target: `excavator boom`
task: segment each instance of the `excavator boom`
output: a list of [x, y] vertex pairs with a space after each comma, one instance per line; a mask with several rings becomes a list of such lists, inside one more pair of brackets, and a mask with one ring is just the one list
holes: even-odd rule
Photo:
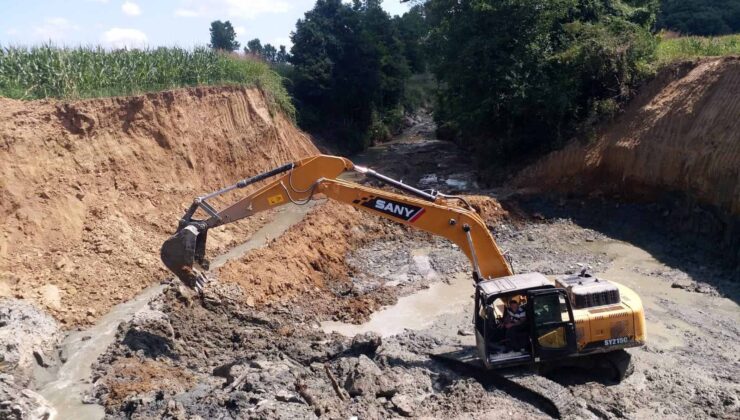
[[[321, 195], [376, 215], [444, 237], [457, 244], [471, 261], [476, 282], [484, 278], [492, 278], [511, 275], [511, 270], [480, 216], [460, 197], [450, 196], [434, 191], [423, 191], [363, 167], [355, 165], [346, 158], [326, 155], [318, 155], [279, 167], [207, 195], [196, 198], [181, 220], [177, 232], [162, 245], [161, 258], [165, 265], [185, 283], [191, 287], [200, 288], [206, 280], [203, 270], [207, 270], [208, 263], [205, 257], [207, 230], [248, 217], [260, 212], [290, 203], [304, 204]], [[243, 188], [258, 182], [275, 176], [279, 177], [221, 211], [217, 211], [207, 200], [237, 189]], [[393, 187], [406, 194], [399, 194], [339, 179], [340, 174], [354, 171]], [[209, 217], [202, 219], [193, 218], [199, 209]]]

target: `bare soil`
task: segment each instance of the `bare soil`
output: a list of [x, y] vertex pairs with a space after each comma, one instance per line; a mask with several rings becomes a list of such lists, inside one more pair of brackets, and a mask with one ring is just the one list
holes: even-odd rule
[[[164, 239], [175, 229], [178, 218], [194, 197], [259, 172], [317, 152], [310, 140], [282, 115], [270, 113], [260, 90], [227, 87], [186, 89], [126, 98], [99, 99], [76, 102], [38, 101], [28, 102], [0, 99], [0, 225], [0, 295], [35, 301], [68, 327], [90, 324], [114, 305], [127, 300], [146, 287], [168, 275], [159, 262], [158, 251]], [[269, 218], [269, 214], [214, 232], [211, 243], [214, 250], [232, 245], [255, 230]]]
[[520, 172], [514, 181], [515, 186], [532, 188], [538, 191], [547, 191], [553, 188], [568, 192], [591, 191], [611, 192], [633, 197], [641, 196], [655, 202], [663, 193], [674, 191], [684, 192], [696, 200], [719, 208], [729, 214], [740, 215], [740, 118], [740, 57], [721, 57], [677, 64], [663, 69], [612, 123], [606, 125], [588, 142], [576, 141]]

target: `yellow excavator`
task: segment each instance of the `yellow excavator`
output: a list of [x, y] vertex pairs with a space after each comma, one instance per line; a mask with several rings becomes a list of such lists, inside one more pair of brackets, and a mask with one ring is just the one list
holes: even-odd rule
[[[161, 256], [164, 264], [188, 286], [200, 290], [207, 281], [208, 262], [204, 256], [208, 230], [290, 203], [303, 204], [323, 196], [352, 206], [360, 210], [449, 239], [461, 249], [471, 262], [475, 292], [473, 324], [476, 341], [475, 363], [488, 369], [497, 369], [523, 365], [537, 366], [549, 362], [558, 363], [596, 354], [607, 355], [618, 371], [619, 379], [629, 372], [629, 355], [622, 349], [644, 345], [646, 337], [644, 313], [640, 297], [632, 290], [620, 284], [592, 276], [585, 272], [578, 275], [550, 278], [538, 273], [514, 274], [483, 220], [463, 197], [448, 195], [432, 190], [421, 190], [336, 156], [316, 155], [240, 181], [233, 185], [195, 199], [179, 223], [177, 232], [162, 245]], [[523, 335], [524, 349], [505, 349], [501, 331], [506, 319], [507, 306], [513, 299], [525, 309]], [[223, 210], [216, 210], [207, 200], [273, 177], [277, 178]], [[405, 194], [399, 194], [339, 179], [341, 174], [353, 171], [391, 187]], [[194, 219], [195, 213], [201, 211], [206, 218]]]

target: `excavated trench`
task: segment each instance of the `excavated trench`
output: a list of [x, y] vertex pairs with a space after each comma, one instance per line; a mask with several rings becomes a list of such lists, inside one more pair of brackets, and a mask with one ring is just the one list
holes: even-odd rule
[[[470, 345], [471, 284], [467, 261], [451, 243], [406, 231], [386, 231], [351, 246], [345, 259], [350, 283], [324, 278], [333, 293], [301, 296], [254, 306], [245, 303], [250, 292], [242, 284], [223, 279], [210, 285], [203, 300], [190, 299], [172, 288], [152, 306], [161, 316], [126, 324], [97, 367], [95, 393], [105, 404], [111, 418], [199, 415], [205, 417], [294, 418], [363, 416], [368, 418], [411, 417], [489, 418], [502, 413], [529, 418], [629, 418], [682, 416], [732, 418], [740, 413], [740, 387], [736, 365], [740, 319], [731, 271], [711, 249], [687, 237], [673, 236], [661, 209], [640, 205], [623, 205], [605, 200], [590, 201], [523, 197], [507, 199], [506, 208], [515, 209], [518, 216], [490, 218], [488, 222], [502, 248], [509, 251], [517, 272], [573, 273], [584, 267], [633, 287], [645, 300], [650, 338], [647, 347], [631, 350], [636, 372], [620, 384], [612, 382], [610, 374], [580, 370], [554, 371], [547, 377], [517, 375], [509, 378], [456, 369], [428, 357], [440, 348]], [[431, 154], [453, 164], [436, 175], [441, 183], [451, 174], [459, 178], [464, 161], [443, 143], [406, 142], [387, 145], [400, 160]], [[326, 203], [285, 234], [292, 241], [291, 232], [299, 231], [313, 241], [311, 226], [336, 215]], [[363, 299], [384, 303], [371, 312], [348, 317], [324, 309]], [[270, 251], [281, 252], [286, 243], [277, 239], [259, 252], [259, 261], [244, 255], [250, 265], [271, 264]], [[147, 331], [164, 339], [154, 344], [125, 338], [133, 331]], [[184, 378], [170, 379], [172, 371], [185, 372]], [[660, 243], [660, 254], [652, 249]]]
[[[11, 181], [0, 185], [6, 230], [0, 248], [3, 265], [0, 295], [37, 303], [57, 319], [35, 313], [31, 324], [3, 322], [22, 334], [80, 327], [66, 338], [59, 361], [52, 340], [34, 340], [35, 348], [17, 347], [28, 355], [15, 358], [15, 377], [0, 373], [0, 414], [57, 412], [57, 418], [327, 418], [429, 417], [434, 418], [548, 417], [585, 418], [705, 417], [734, 418], [740, 417], [738, 271], [713, 247], [713, 230], [700, 235], [675, 229], [673, 209], [656, 201], [628, 205], [594, 193], [587, 198], [512, 194], [510, 190], [482, 190], [470, 159], [449, 143], [431, 140], [431, 122], [420, 120], [399, 140], [373, 149], [357, 160], [412, 185], [477, 196], [471, 198], [518, 272], [573, 273], [585, 268], [633, 287], [645, 301], [649, 345], [631, 351], [636, 372], [618, 385], [597, 372], [571, 370], [507, 379], [454, 369], [428, 356], [441, 348], [470, 344], [471, 287], [469, 262], [452, 243], [402, 228], [331, 202], [284, 210], [212, 232], [213, 280], [200, 297], [174, 282], [146, 289], [166, 276], [156, 260], [157, 248], [171, 231], [174, 221], [193, 196], [316, 151], [311, 143], [280, 116], [272, 115], [258, 91], [229, 88], [221, 90], [189, 90], [135, 98], [89, 101], [63, 106], [44, 102], [31, 112], [15, 100], [2, 107], [6, 143], [0, 150], [3, 179]], [[69, 130], [62, 117], [70, 112], [85, 115], [90, 126]], [[35, 386], [53, 407], [23, 389]], [[16, 313], [5, 313], [0, 299], [0, 319], [20, 319]], [[46, 161], [42, 170], [26, 155]], [[721, 79], [710, 65], [713, 83]], [[28, 379], [35, 368], [36, 384]]]
[[[55, 417], [61, 419], [93, 420], [103, 418], [105, 413], [104, 407], [96, 403], [93, 397], [93, 386], [90, 381], [94, 365], [99, 357], [114, 343], [119, 325], [130, 322], [138, 314], [145, 313], [151, 301], [158, 298], [168, 286], [163, 284], [149, 287], [132, 299], [115, 307], [92, 326], [67, 335], [59, 346], [59, 363], [54, 363], [51, 369], [37, 369], [35, 373], [35, 383], [39, 394], [47, 400]], [[266, 223], [247, 240], [213, 259], [212, 266], [215, 270], [231, 259], [238, 258], [251, 250], [263, 247], [270, 239], [280, 235], [292, 226], [301, 221], [311, 206], [295, 207], [280, 209], [270, 222]]]

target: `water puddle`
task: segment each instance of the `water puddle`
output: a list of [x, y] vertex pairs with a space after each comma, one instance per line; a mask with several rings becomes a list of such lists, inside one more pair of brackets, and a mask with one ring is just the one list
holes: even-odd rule
[[[104, 418], [104, 408], [97, 404], [85, 404], [82, 400], [94, 390], [91, 381], [92, 365], [114, 341], [116, 332], [119, 325], [130, 320], [135, 313], [147, 307], [148, 303], [162, 293], [165, 285], [156, 285], [148, 288], [131, 300], [116, 306], [93, 326], [85, 330], [71, 333], [61, 343], [61, 352], [67, 361], [60, 366], [56, 372], [49, 370], [37, 371], [36, 382], [39, 387], [38, 391], [58, 413], [52, 419], [94, 420]], [[217, 269], [231, 259], [239, 258], [251, 250], [264, 246], [272, 239], [280, 235], [292, 226], [302, 220], [314, 203], [303, 206], [289, 206], [281, 208], [274, 220], [265, 225], [251, 236], [248, 241], [215, 258], [210, 266]]]
[[104, 416], [104, 410], [102, 406], [95, 404], [84, 404], [81, 399], [92, 391], [92, 385], [90, 379], [92, 372], [92, 365], [98, 358], [114, 341], [119, 323], [129, 320], [134, 313], [146, 307], [148, 303], [162, 292], [164, 285], [155, 285], [146, 289], [132, 300], [116, 306], [108, 314], [104, 316], [92, 327], [86, 330], [70, 333], [63, 341], [61, 345], [61, 353], [67, 357], [66, 362], [58, 368], [55, 379], [42, 385], [38, 391], [57, 412], [57, 419], [76, 419], [80, 420], [99, 419]]
[[369, 321], [360, 325], [333, 321], [321, 322], [321, 327], [325, 333], [336, 332], [349, 337], [359, 334], [372, 331], [386, 337], [402, 333], [405, 329], [420, 330], [432, 326], [437, 318], [446, 314], [459, 313], [461, 305], [471, 302], [472, 280], [467, 273], [459, 273], [446, 282], [435, 282], [428, 288], [398, 299], [396, 304], [384, 308], [372, 314]]

